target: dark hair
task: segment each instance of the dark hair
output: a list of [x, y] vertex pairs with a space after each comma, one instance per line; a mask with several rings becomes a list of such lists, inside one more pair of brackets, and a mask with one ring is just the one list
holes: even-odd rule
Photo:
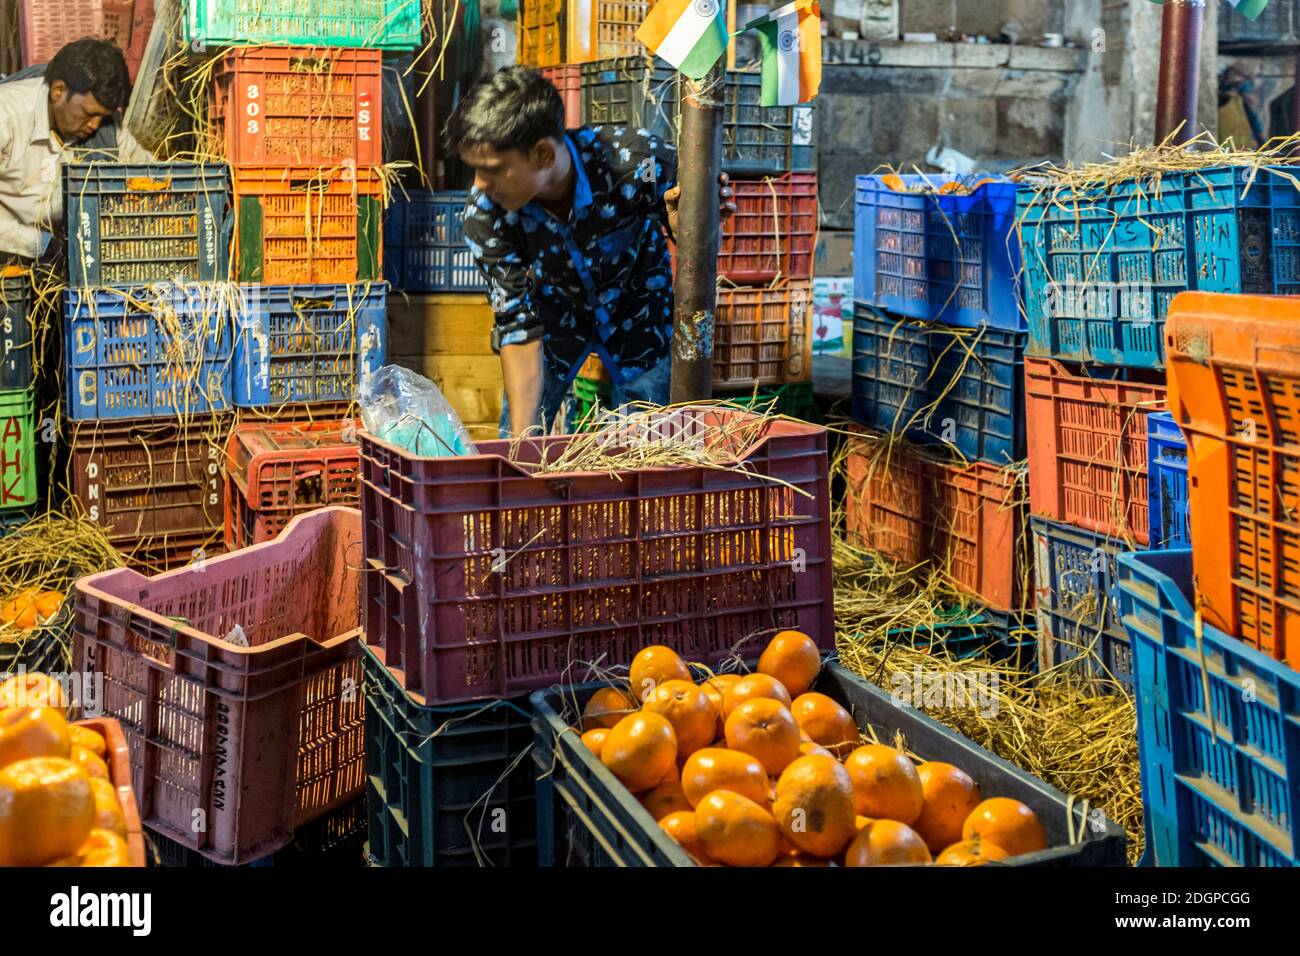
[[565, 108], [560, 95], [553, 85], [537, 71], [521, 66], [503, 68], [481, 79], [468, 91], [447, 122], [445, 132], [450, 152], [456, 155], [463, 146], [486, 145], [496, 150], [513, 149], [527, 154], [535, 144], [548, 137], [562, 139], [565, 132]]
[[66, 84], [71, 94], [91, 93], [102, 107], [114, 112], [126, 105], [131, 86], [129, 74], [123, 54], [112, 41], [87, 37], [68, 43], [57, 52], [46, 68], [44, 79], [48, 86], [60, 80]]

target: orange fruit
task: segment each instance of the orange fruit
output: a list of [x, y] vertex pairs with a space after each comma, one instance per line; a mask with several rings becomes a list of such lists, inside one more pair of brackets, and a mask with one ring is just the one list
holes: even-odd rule
[[47, 865], [52, 866], [102, 867], [131, 867], [128, 847], [122, 835], [108, 829], [92, 829], [80, 848], [74, 854]]
[[72, 745], [69, 759], [83, 767], [92, 778], [98, 778], [107, 780], [109, 776], [106, 762], [92, 751], [78, 745]]
[[69, 727], [70, 742], [74, 745], [79, 745], [106, 759], [107, 746], [105, 738], [95, 731], [88, 727], [72, 724]]
[[632, 661], [629, 672], [629, 680], [634, 697], [639, 701], [645, 701], [657, 685], [667, 680], [681, 680], [693, 683], [691, 672], [679, 655], [670, 648], [662, 645], [652, 645], [641, 650]]
[[886, 745], [872, 744], [856, 748], [845, 760], [845, 766], [853, 782], [857, 811], [861, 815], [882, 819], [893, 820], [910, 825], [920, 816], [924, 802], [923, 790], [917, 770], [910, 759], [902, 752]]
[[725, 729], [728, 748], [755, 757], [769, 775], [778, 775], [792, 762], [799, 757], [800, 744], [797, 725], [786, 706], [772, 698], [755, 698], [742, 702], [727, 718]]
[[41, 619], [49, 619], [57, 613], [63, 604], [65, 596], [61, 591], [47, 591], [39, 594], [35, 600], [35, 607]]
[[0, 866], [36, 866], [73, 854], [83, 843], [90, 831], [95, 817], [95, 801], [89, 778], [84, 770], [69, 760], [58, 757], [35, 757], [14, 762], [0, 769]]
[[46, 707], [11, 707], [0, 711], [0, 767], [21, 760], [34, 757], [70, 757], [71, 748], [68, 725], [61, 711]]
[[581, 734], [581, 742], [594, 754], [599, 758], [604, 743], [609, 733], [609, 729], [602, 727], [596, 727]]
[[717, 724], [717, 712], [704, 691], [693, 683], [679, 680], [669, 680], [658, 684], [642, 706], [645, 710], [657, 713], [666, 718], [672, 725], [676, 735], [679, 760], [712, 743]]
[[601, 728], [611, 728], [627, 715], [636, 711], [638, 707], [622, 689], [612, 687], [598, 689], [587, 702], [582, 715], [582, 729], [587, 730]]
[[18, 593], [14, 597], [0, 605], [0, 621], [11, 623], [20, 628], [29, 628], [35, 625], [36, 603], [38, 592], [34, 589], [28, 589]]
[[786, 838], [802, 852], [824, 858], [837, 856], [856, 835], [853, 784], [845, 768], [831, 756], [813, 755], [798, 758], [786, 767], [777, 781], [774, 814]]
[[801, 756], [807, 756], [816, 754], [834, 758], [835, 754], [815, 742], [801, 742], [799, 750]]
[[811, 687], [821, 668], [821, 655], [816, 643], [808, 636], [799, 631], [787, 630], [776, 634], [761, 654], [757, 667], [759, 673], [771, 676], [782, 683], [791, 695], [801, 695]]
[[693, 808], [709, 793], [715, 790], [727, 790], [741, 795], [763, 805], [769, 797], [769, 783], [764, 768], [755, 758], [734, 750], [715, 748], [704, 748], [691, 755], [684, 764], [681, 777], [683, 793]]
[[676, 740], [671, 724], [662, 715], [642, 711], [625, 717], [609, 731], [601, 751], [600, 760], [633, 793], [650, 790], [661, 782], [667, 773], [675, 769], [676, 755]]
[[689, 854], [699, 862], [708, 860], [698, 839], [695, 822], [695, 815], [692, 810], [672, 812], [659, 819], [658, 824], [676, 842]]
[[726, 688], [740, 680], [740, 675], [734, 674], [726, 674], [713, 676], [699, 683], [700, 689], [707, 696], [717, 712], [717, 719], [714, 740], [724, 737], [725, 711], [724, 695]]
[[711, 860], [731, 866], [748, 867], [767, 867], [779, 857], [781, 845], [781, 832], [774, 818], [761, 804], [733, 792], [719, 790], [707, 794], [695, 808], [695, 821], [697, 836], [706, 856]]
[[925, 762], [916, 767], [921, 782], [924, 802], [921, 813], [912, 825], [925, 841], [933, 854], [960, 841], [964, 822], [980, 802], [980, 790], [974, 780], [957, 766], [942, 762]]
[[690, 811], [694, 808], [686, 799], [680, 781], [674, 779], [673, 781], [661, 783], [639, 798], [642, 804], [657, 822], [669, 814], [681, 811]]
[[1000, 797], [986, 800], [976, 806], [964, 823], [962, 829], [962, 841], [978, 839], [984, 843], [993, 845], [1013, 856], [1044, 850], [1048, 847], [1045, 831], [1032, 810], [1022, 803], [1013, 799]]
[[984, 865], [991, 861], [999, 861], [1008, 858], [1007, 852], [992, 844], [978, 840], [957, 842], [940, 853], [935, 861], [938, 865], [951, 866], [973, 866]]
[[787, 708], [791, 705], [791, 698], [788, 691], [780, 682], [768, 675], [760, 674], [750, 674], [731, 684], [724, 692], [724, 705], [725, 717], [729, 718], [738, 706], [748, 700], [758, 698], [773, 699], [778, 701]]
[[125, 837], [127, 830], [127, 825], [116, 787], [108, 780], [99, 778], [91, 778], [90, 782], [95, 806], [95, 816], [93, 827], [113, 831]]
[[795, 699], [791, 706], [791, 712], [800, 728], [814, 742], [830, 750], [841, 758], [846, 755], [861, 742], [858, 728], [849, 712], [830, 697], [819, 693], [804, 693]]
[[860, 830], [874, 821], [874, 818], [867, 817], [862, 815], [855, 815], [855, 832]]
[[798, 868], [819, 867], [829, 867], [835, 865], [829, 860], [801, 853], [783, 854], [771, 867], [794, 867]]
[[845, 853], [845, 866], [852, 867], [910, 864], [926, 864], [932, 862], [932, 857], [920, 836], [907, 825], [893, 820], [879, 819], [870, 823], [858, 831]]
[[0, 685], [0, 709], [11, 707], [47, 707], [63, 710], [67, 704], [61, 685], [47, 675], [39, 673], [28, 673], [21, 676], [12, 677]]

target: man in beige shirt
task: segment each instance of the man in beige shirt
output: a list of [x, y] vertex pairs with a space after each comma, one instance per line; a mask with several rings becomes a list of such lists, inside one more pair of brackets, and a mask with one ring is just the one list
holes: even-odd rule
[[130, 77], [121, 52], [110, 41], [87, 38], [65, 45], [45, 67], [37, 67], [0, 82], [0, 263], [15, 256], [30, 260], [41, 256], [64, 218], [61, 165], [93, 150], [96, 158], [128, 162], [151, 162], [154, 158], [115, 122], [130, 93]]

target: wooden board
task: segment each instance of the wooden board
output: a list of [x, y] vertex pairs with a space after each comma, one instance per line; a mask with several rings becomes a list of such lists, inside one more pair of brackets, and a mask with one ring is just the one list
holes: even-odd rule
[[456, 293], [410, 294], [390, 293], [388, 304], [390, 339], [390, 352], [395, 355], [418, 356], [451, 355], [495, 356], [491, 348], [491, 332], [494, 320], [490, 306], [482, 293]]

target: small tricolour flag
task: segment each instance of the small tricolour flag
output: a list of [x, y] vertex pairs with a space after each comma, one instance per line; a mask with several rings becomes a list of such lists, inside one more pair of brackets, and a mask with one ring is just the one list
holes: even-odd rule
[[760, 34], [762, 86], [760, 102], [762, 106], [785, 106], [809, 101], [815, 97], [820, 86], [822, 66], [820, 19], [820, 11], [816, 0], [796, 0], [748, 23], [745, 29], [756, 29]]
[[[1233, 6], [1237, 12], [1252, 21], [1256, 21], [1268, 4], [1270, 0], [1223, 0]], [[1154, 2], [1163, 4], [1164, 0], [1154, 0]]]
[[652, 52], [692, 79], [701, 80], [719, 60], [727, 48], [728, 34], [723, 0], [659, 0], [636, 32], [636, 37]]

